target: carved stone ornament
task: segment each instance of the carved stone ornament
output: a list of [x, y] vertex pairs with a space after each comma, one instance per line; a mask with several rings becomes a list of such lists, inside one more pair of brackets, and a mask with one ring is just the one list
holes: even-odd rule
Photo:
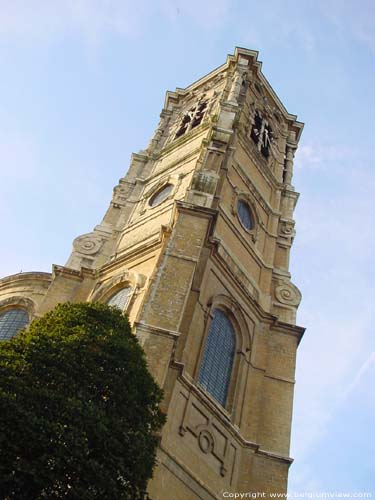
[[102, 238], [98, 236], [93, 233], [90, 233], [80, 236], [74, 240], [73, 245], [74, 250], [83, 254], [88, 255], [93, 255], [97, 253], [101, 248], [103, 244]]
[[300, 305], [301, 298], [301, 294], [297, 287], [291, 283], [284, 282], [284, 283], [278, 285], [275, 290], [275, 296], [278, 301], [283, 304], [294, 306]]
[[199, 446], [203, 453], [207, 454], [213, 452], [214, 447], [214, 443], [213, 438], [211, 434], [207, 429], [203, 430], [199, 433], [198, 440]]
[[293, 223], [292, 223], [285, 221], [281, 223], [280, 228], [280, 234], [285, 237], [293, 237], [295, 232]]

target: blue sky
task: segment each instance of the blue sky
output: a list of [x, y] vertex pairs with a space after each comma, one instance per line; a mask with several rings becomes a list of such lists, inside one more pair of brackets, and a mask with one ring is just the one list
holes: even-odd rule
[[297, 321], [308, 329], [299, 349], [293, 430], [292, 455], [296, 459], [290, 474], [290, 491], [371, 491], [375, 494], [374, 390], [375, 379], [374, 306], [375, 271], [373, 221], [375, 213], [375, 143], [373, 137], [375, 101], [375, 3], [369, 0], [269, 0], [265, 2], [226, 0], [207, 1], [91, 0], [0, 0], [0, 170], [0, 207], [3, 242], [0, 251], [0, 276], [31, 270], [50, 271], [52, 263], [65, 264], [75, 237], [90, 230], [99, 222], [108, 205], [113, 187], [127, 169], [131, 152], [145, 148], [159, 117], [166, 90], [185, 86], [224, 62], [236, 45], [259, 50], [264, 73], [287, 108], [306, 124], [295, 164], [294, 186], [302, 194], [296, 211], [297, 233], [291, 261], [292, 278], [304, 294]]

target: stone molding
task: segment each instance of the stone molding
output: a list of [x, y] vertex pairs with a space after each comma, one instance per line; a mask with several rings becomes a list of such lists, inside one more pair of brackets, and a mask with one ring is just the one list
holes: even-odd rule
[[300, 304], [302, 297], [301, 293], [297, 287], [293, 283], [285, 281], [278, 284], [275, 288], [275, 297], [277, 301], [283, 304], [296, 307]]
[[92, 232], [80, 236], [76, 238], [73, 242], [73, 247], [75, 251], [81, 253], [85, 255], [94, 255], [98, 253], [102, 247], [104, 243], [104, 239], [95, 233], [96, 232]]
[[14, 308], [19, 308], [27, 311], [30, 320], [34, 316], [35, 312], [36, 306], [35, 302], [29, 298], [19, 295], [15, 295], [0, 301], [0, 313], [4, 312], [9, 309]]
[[[146, 282], [146, 277], [143, 275], [131, 270], [126, 269], [116, 275], [112, 277], [108, 280], [102, 280], [97, 283], [89, 298], [90, 301], [101, 301], [109, 297], [118, 290], [122, 288], [126, 285], [130, 285], [135, 293], [140, 289], [143, 288]], [[130, 298], [129, 305], [131, 301]]]

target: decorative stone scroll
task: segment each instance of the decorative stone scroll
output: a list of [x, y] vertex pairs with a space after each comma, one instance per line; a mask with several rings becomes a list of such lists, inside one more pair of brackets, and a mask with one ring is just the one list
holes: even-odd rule
[[301, 300], [301, 294], [297, 287], [290, 282], [283, 282], [275, 288], [275, 296], [278, 301], [283, 304], [293, 306], [298, 306]]
[[103, 239], [99, 236], [98, 236], [93, 233], [89, 233], [78, 237], [73, 241], [73, 246], [74, 250], [81, 253], [85, 255], [94, 255], [100, 250], [103, 245]]

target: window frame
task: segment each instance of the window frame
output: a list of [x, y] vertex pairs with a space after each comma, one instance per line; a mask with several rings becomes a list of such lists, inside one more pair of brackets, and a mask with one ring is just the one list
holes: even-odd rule
[[123, 308], [121, 308], [115, 304], [114, 303], [113, 307], [116, 307], [123, 312], [127, 313], [130, 308], [131, 303], [135, 292], [135, 288], [134, 284], [124, 281], [126, 282], [122, 282], [117, 286], [113, 288], [112, 288], [105, 294], [105, 298], [103, 300], [104, 303], [111, 306], [113, 305], [108, 302], [124, 289], [130, 289], [130, 293], [129, 293], [127, 302]]
[[0, 330], [0, 342], [6, 341], [10, 340], [18, 335], [19, 331], [28, 326], [29, 326], [31, 320], [29, 311], [26, 307], [22, 307], [16, 303], [12, 303], [8, 305], [0, 308], [0, 317], [4, 314], [5, 314], [12, 311], [20, 311], [26, 314], [27, 318], [27, 321], [24, 326], [20, 327], [11, 337], [7, 338], [2, 338]]
[[[240, 380], [238, 376], [249, 362], [251, 352], [252, 338], [247, 322], [239, 305], [234, 299], [226, 295], [219, 294], [208, 301], [203, 330], [198, 354], [194, 370], [194, 381], [196, 386], [200, 393], [224, 415], [228, 419], [236, 424], [237, 418], [237, 411], [238, 401], [243, 401], [245, 388], [243, 380]], [[215, 309], [220, 309], [227, 315], [232, 324], [236, 338], [235, 350], [225, 406], [223, 406], [209, 393], [198, 383], [199, 374], [205, 347]]]
[[[151, 209], [159, 206], [163, 203], [170, 198], [174, 191], [175, 186], [171, 182], [167, 182], [158, 188], [156, 191], [152, 193], [148, 200], [148, 204]], [[153, 202], [159, 195], [160, 194], [169, 187], [170, 187], [169, 191], [168, 191], [167, 195], [158, 202], [154, 204], [153, 203]]]
[[[197, 383], [200, 388], [214, 400], [217, 404], [226, 409], [228, 404], [228, 401], [233, 374], [234, 368], [237, 349], [238, 339], [238, 335], [236, 334], [236, 330], [231, 317], [228, 314], [226, 310], [220, 307], [214, 307], [210, 313], [210, 321], [206, 322], [208, 323], [205, 334], [198, 367], [197, 374]], [[214, 394], [202, 385], [200, 381], [204, 358], [208, 348], [208, 341], [215, 318], [215, 315], [217, 311], [225, 315], [226, 318], [229, 322], [232, 328], [232, 332], [229, 332], [233, 335], [234, 341], [233, 351], [228, 379], [226, 385], [225, 401], [223, 402], [216, 398]]]
[[[251, 240], [255, 243], [258, 239], [260, 226], [260, 219], [259, 214], [253, 201], [249, 193], [248, 192], [240, 191], [236, 188], [235, 188], [232, 196], [231, 207], [232, 214], [234, 215], [240, 224], [240, 228], [245, 231], [248, 236], [250, 236]], [[238, 211], [238, 203], [241, 201], [246, 203], [249, 209], [253, 225], [251, 229], [247, 229], [245, 225], [241, 221]]]
[[[243, 197], [239, 197], [237, 200], [236, 205], [236, 211], [237, 217], [239, 221], [242, 226], [247, 232], [251, 234], [254, 229], [255, 225], [255, 220], [253, 211], [250, 204], [249, 205], [248, 200]], [[248, 228], [244, 223], [241, 218], [239, 207], [240, 203], [244, 204], [247, 208], [248, 209], [251, 222], [251, 227]]]

